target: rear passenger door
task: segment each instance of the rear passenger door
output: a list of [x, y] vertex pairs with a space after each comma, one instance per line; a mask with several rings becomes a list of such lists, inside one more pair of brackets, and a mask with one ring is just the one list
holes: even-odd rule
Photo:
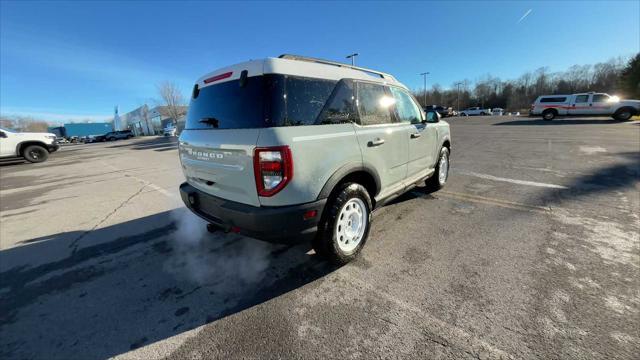
[[398, 88], [391, 87], [391, 92], [395, 100], [395, 107], [398, 120], [402, 123], [411, 125], [408, 130], [407, 137], [409, 142], [408, 146], [409, 150], [407, 170], [407, 178], [424, 173], [435, 163], [434, 155], [436, 144], [437, 134], [436, 127], [432, 124], [430, 125], [423, 121], [423, 115], [412, 96], [406, 90]]
[[589, 100], [590, 94], [580, 94], [575, 96], [569, 110], [569, 115], [586, 115], [590, 113], [589, 108]]
[[407, 175], [408, 149], [408, 132], [412, 125], [396, 121], [393, 111], [394, 99], [385, 86], [379, 84], [363, 82], [356, 82], [357, 109], [359, 116], [359, 124], [354, 125], [362, 155], [364, 165], [373, 168], [378, 174], [381, 184], [381, 198], [402, 188], [401, 184]]

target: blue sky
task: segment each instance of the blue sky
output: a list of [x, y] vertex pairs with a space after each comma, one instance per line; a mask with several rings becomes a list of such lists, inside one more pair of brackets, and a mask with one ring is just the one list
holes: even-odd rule
[[391, 73], [411, 88], [422, 88], [420, 72], [429, 71], [428, 84], [438, 83], [446, 88], [459, 79], [474, 80], [488, 74], [507, 80], [546, 65], [552, 72], [564, 70], [574, 64], [589, 64], [604, 61], [616, 56], [629, 56], [640, 51], [640, 1], [606, 2], [402, 2], [247, 3], [110, 1], [62, 2], [0, 1], [0, 112], [4, 115], [28, 115], [54, 121], [109, 118], [117, 104], [123, 113], [145, 102], [151, 104], [157, 96], [156, 84], [165, 80], [177, 82], [187, 96], [195, 78], [219, 67], [251, 59], [291, 53], [343, 61], [346, 54], [358, 52], [357, 64]]

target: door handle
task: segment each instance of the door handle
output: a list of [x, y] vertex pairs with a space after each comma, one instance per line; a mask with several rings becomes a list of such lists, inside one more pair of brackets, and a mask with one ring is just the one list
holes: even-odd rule
[[417, 132], [415, 133], [411, 133], [411, 137], [412, 139], [415, 138], [419, 138], [421, 135], [421, 133]]
[[379, 146], [383, 144], [384, 144], [385, 140], [380, 138], [377, 138], [368, 142], [368, 146], [371, 147]]

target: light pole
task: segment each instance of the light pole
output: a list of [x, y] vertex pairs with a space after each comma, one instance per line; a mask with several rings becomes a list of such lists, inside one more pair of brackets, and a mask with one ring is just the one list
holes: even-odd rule
[[422, 75], [424, 79], [424, 106], [427, 106], [427, 75], [431, 73], [429, 72], [420, 73], [420, 75]]
[[355, 57], [359, 55], [358, 53], [353, 53], [345, 57], [348, 59], [351, 59], [351, 65], [354, 66], [355, 66]]
[[457, 109], [456, 109], [459, 113], [460, 109], [459, 105], [460, 89], [460, 85], [462, 85], [462, 82], [459, 82], [455, 84], [457, 87]]

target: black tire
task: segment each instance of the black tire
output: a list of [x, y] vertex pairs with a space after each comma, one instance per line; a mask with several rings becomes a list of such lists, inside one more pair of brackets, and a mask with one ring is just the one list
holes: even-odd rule
[[117, 139], [113, 137], [111, 137], [107, 139], [109, 140], [107, 141], [114, 141]]
[[[355, 259], [366, 242], [370, 230], [372, 202], [368, 191], [361, 185], [357, 183], [343, 183], [332, 195], [329, 199], [322, 216], [315, 239], [313, 240], [312, 244], [317, 254], [326, 258], [332, 263], [340, 265], [345, 264]], [[355, 248], [348, 252], [343, 251], [339, 246], [336, 231], [338, 224], [339, 217], [343, 208], [348, 202], [354, 198], [359, 199], [366, 206], [366, 214], [363, 225], [365, 226], [361, 239]]]
[[623, 108], [616, 111], [616, 112], [613, 116], [614, 119], [620, 121], [627, 121], [634, 115], [634, 111], [632, 109], [628, 108]]
[[[431, 177], [426, 180], [427, 191], [431, 192], [440, 190], [445, 186], [448, 179], [450, 163], [450, 153], [448, 147], [442, 147], [439, 156], [434, 173]], [[445, 171], [444, 180], [445, 181], [441, 181], [440, 175], [442, 171]], [[446, 169], [441, 169], [441, 164], [446, 164]], [[442, 160], [444, 156], [447, 162], [443, 163]]]
[[485, 112], [481, 112], [480, 114], [481, 116], [485, 116], [487, 114]]
[[22, 152], [22, 156], [28, 161], [32, 163], [38, 163], [46, 161], [49, 155], [48, 150], [42, 146], [38, 145], [28, 145]]
[[554, 119], [557, 115], [557, 111], [553, 109], [548, 109], [542, 112], [542, 114], [543, 120], [548, 121], [550, 121]]

